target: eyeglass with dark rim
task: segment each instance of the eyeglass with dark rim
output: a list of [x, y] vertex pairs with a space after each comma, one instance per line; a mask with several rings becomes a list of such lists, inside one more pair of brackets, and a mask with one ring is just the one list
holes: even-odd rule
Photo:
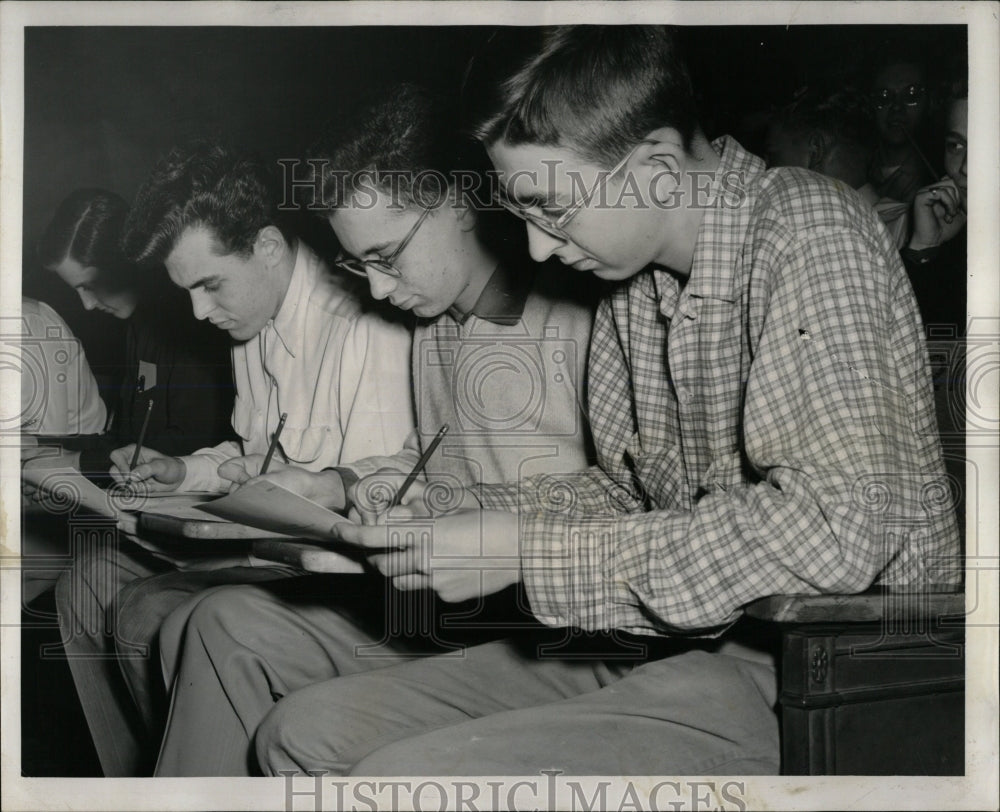
[[924, 99], [926, 94], [926, 88], [920, 84], [912, 84], [897, 91], [888, 88], [881, 88], [872, 92], [872, 101], [876, 108], [880, 109], [891, 106], [896, 103], [906, 106], [914, 106]]
[[387, 258], [360, 259], [343, 254], [334, 262], [335, 266], [355, 275], [367, 278], [369, 268], [398, 280], [403, 274], [394, 264], [432, 210], [425, 207], [415, 223], [393, 252]]
[[502, 188], [495, 191], [493, 197], [494, 202], [521, 219], [534, 225], [547, 234], [563, 241], [572, 240], [565, 230], [568, 224], [603, 188], [607, 182], [624, 168], [634, 153], [644, 141], [633, 146], [616, 166], [601, 176], [592, 190], [570, 206], [554, 220], [548, 219], [542, 214], [531, 211], [529, 207], [522, 206], [511, 200]]

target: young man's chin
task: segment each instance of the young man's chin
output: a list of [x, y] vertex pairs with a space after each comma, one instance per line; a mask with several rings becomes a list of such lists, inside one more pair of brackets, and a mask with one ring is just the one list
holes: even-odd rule
[[602, 266], [598, 266], [590, 271], [591, 274], [605, 281], [622, 281], [630, 278], [638, 272], [630, 269]]

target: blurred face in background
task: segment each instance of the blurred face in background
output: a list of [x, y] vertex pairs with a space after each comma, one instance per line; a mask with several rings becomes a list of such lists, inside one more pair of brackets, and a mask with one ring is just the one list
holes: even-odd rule
[[914, 133], [921, 124], [927, 109], [927, 94], [923, 73], [919, 65], [903, 62], [885, 66], [875, 75], [872, 87], [872, 101], [875, 108], [876, 123], [880, 140], [889, 146], [898, 146], [908, 142], [907, 133]]
[[953, 102], [949, 110], [947, 129], [945, 140], [945, 153], [944, 162], [946, 173], [956, 184], [960, 192], [963, 211], [967, 209], [967, 154], [968, 99], [960, 99]]
[[68, 285], [76, 290], [85, 309], [107, 313], [119, 319], [127, 319], [134, 313], [138, 300], [137, 293], [127, 289], [116, 290], [109, 288], [103, 280], [100, 270], [93, 266], [85, 266], [71, 257], [67, 257], [57, 265], [48, 268], [55, 273]]

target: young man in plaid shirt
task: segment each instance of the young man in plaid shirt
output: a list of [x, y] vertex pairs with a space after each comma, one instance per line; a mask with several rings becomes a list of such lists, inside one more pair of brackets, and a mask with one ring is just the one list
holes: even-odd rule
[[520, 582], [532, 612], [549, 630], [467, 649], [463, 656], [422, 659], [309, 687], [281, 700], [256, 732], [257, 755], [265, 771], [318, 769], [357, 774], [534, 774], [549, 768], [572, 774], [728, 774], [779, 771], [775, 668], [739, 622], [744, 605], [760, 597], [783, 593], [858, 592], [877, 582], [915, 586], [954, 580], [959, 544], [952, 507], [932, 497], [944, 484], [926, 358], [914, 297], [889, 235], [860, 197], [818, 175], [795, 169], [770, 170], [728, 136], [710, 143], [697, 127], [690, 84], [670, 32], [658, 27], [582, 27], [552, 30], [513, 71], [487, 82], [497, 55], [513, 57], [501, 38], [471, 72], [492, 87], [479, 96], [478, 133], [503, 181], [502, 203], [526, 220], [532, 254], [621, 283], [598, 311], [590, 351], [589, 410], [599, 463], [581, 475], [532, 477], [512, 486], [478, 486], [464, 502], [473, 508], [430, 519], [432, 533], [406, 533], [405, 518], [426, 512], [417, 487], [386, 524], [345, 528], [343, 539], [373, 548], [371, 562], [401, 589], [431, 588], [446, 600], [470, 600]]

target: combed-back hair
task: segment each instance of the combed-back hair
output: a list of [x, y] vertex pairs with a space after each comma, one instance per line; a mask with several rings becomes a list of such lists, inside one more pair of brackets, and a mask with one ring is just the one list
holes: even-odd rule
[[93, 267], [97, 269], [102, 287], [116, 290], [126, 286], [129, 268], [119, 242], [129, 209], [124, 199], [115, 193], [99, 188], [82, 188], [73, 191], [60, 204], [37, 244], [37, 257], [45, 268], [54, 268], [68, 258], [74, 260], [84, 267]]
[[858, 89], [846, 87], [829, 92], [822, 89], [800, 91], [795, 100], [777, 113], [775, 123], [791, 132], [806, 133], [816, 130], [826, 133], [839, 142], [848, 144], [867, 157], [873, 151], [877, 134], [872, 106], [867, 96]]
[[322, 209], [318, 213], [324, 218], [330, 210], [347, 206], [358, 192], [367, 199], [373, 191], [388, 192], [393, 196], [392, 205], [435, 208], [447, 202], [449, 190], [455, 187], [457, 171], [475, 169], [470, 149], [480, 147], [459, 132], [453, 111], [442, 98], [417, 85], [402, 82], [386, 90], [371, 105], [337, 117], [327, 125], [323, 133], [309, 151], [310, 167], [321, 173]]
[[698, 127], [695, 99], [687, 70], [672, 30], [665, 26], [580, 26], [550, 28], [529, 35], [507, 29], [498, 30], [469, 66], [463, 93], [464, 116], [471, 134], [488, 145], [502, 139], [512, 145], [529, 143], [569, 148], [587, 160], [609, 167], [618, 162], [628, 150], [657, 128], [668, 126], [678, 131], [687, 150]]
[[225, 253], [248, 257], [251, 253], [259, 230], [271, 224], [284, 230], [277, 208], [277, 189], [274, 178], [266, 164], [256, 156], [240, 154], [217, 142], [197, 141], [184, 146], [173, 148], [156, 166], [139, 191], [125, 226], [123, 249], [128, 258], [140, 263], [162, 263], [171, 252], [183, 232], [190, 227], [205, 226], [211, 229]]

